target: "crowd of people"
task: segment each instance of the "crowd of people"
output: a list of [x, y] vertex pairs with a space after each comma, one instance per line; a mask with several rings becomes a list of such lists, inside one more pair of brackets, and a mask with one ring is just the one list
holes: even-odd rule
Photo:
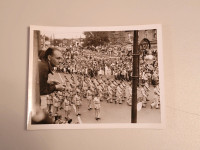
[[[54, 67], [54, 71], [61, 72], [65, 73], [64, 85], [65, 85], [63, 90], [56, 90], [47, 96], [47, 107], [48, 113], [53, 119], [55, 123], [71, 123], [72, 121], [70, 115], [73, 108], [77, 116], [81, 115], [80, 107], [81, 107], [83, 101], [87, 101], [88, 106], [88, 110], [95, 109], [94, 119], [98, 120], [102, 118], [100, 113], [101, 107], [101, 102], [105, 101], [105, 102], [109, 103], [118, 104], [126, 103], [131, 106], [132, 104], [132, 55], [123, 55], [116, 57], [110, 55], [106, 55], [100, 51], [93, 51], [75, 48], [77, 49], [69, 48], [63, 51], [62, 50], [63, 60], [58, 67]], [[142, 51], [142, 55], [140, 55], [139, 76], [137, 95], [138, 95], [138, 103], [141, 103], [143, 108], [145, 108], [150, 100], [148, 97], [150, 92], [154, 94], [153, 99], [150, 105], [153, 110], [153, 108], [160, 109], [160, 97], [158, 67], [158, 62], [156, 49], [150, 50]], [[63, 109], [65, 113], [64, 117], [58, 112]]]
[[[73, 48], [69, 48], [65, 50], [67, 51], [63, 51], [64, 60], [58, 68], [57, 67], [58, 70], [66, 73], [77, 74], [85, 75], [90, 77], [94, 77], [100, 75], [110, 76], [114, 76], [116, 80], [122, 80], [131, 81], [132, 73], [132, 62], [133, 64], [132, 56], [128, 51], [127, 55], [124, 55], [125, 53], [116, 57], [112, 56], [105, 55], [105, 53], [100, 51], [101, 52], [95, 51], [85, 50], [81, 49], [80, 51], [77, 47], [76, 51], [73, 51]], [[141, 51], [140, 60], [140, 80], [141, 82], [143, 78], [145, 81], [147, 77], [149, 81], [149, 84], [157, 84], [153, 81], [158, 80], [158, 67], [157, 50], [155, 49], [148, 49], [150, 50], [145, 50]], [[152, 58], [147, 57], [152, 55]]]
[[78, 51], [72, 51], [72, 49], [67, 49], [67, 50], [63, 52], [64, 60], [63, 62], [58, 68], [59, 71], [67, 72], [68, 73], [85, 75], [90, 77], [94, 77], [100, 75], [110, 76], [114, 76], [116, 80], [122, 80], [131, 81], [132, 69], [132, 56], [111, 56], [111, 57], [102, 52], [86, 50]]
[[[80, 108], [82, 104], [82, 101], [86, 101], [88, 110], [94, 109], [95, 111], [95, 119], [98, 120], [102, 118], [100, 116], [101, 102], [104, 102], [116, 104], [121, 104], [127, 102], [130, 106], [131, 102], [131, 97], [132, 93], [131, 82], [119, 81], [112, 79], [106, 78], [101, 75], [97, 77], [91, 78], [86, 76], [78, 75], [73, 75], [71, 74], [69, 80], [66, 75], [64, 81], [65, 86], [65, 90], [61, 91], [56, 91], [47, 96], [47, 103], [48, 113], [55, 119], [55, 123], [66, 123], [66, 121], [71, 122], [70, 114], [73, 108], [77, 116], [81, 116]], [[65, 113], [65, 117], [60, 119], [59, 110], [64, 109]]]

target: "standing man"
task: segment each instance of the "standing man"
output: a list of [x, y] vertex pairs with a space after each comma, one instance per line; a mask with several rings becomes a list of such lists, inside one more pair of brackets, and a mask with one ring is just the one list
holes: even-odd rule
[[[45, 95], [53, 93], [55, 91], [60, 91], [64, 90], [64, 86], [62, 85], [57, 81], [50, 81], [48, 80], [48, 76], [50, 73], [53, 74], [53, 67], [57, 67], [61, 62], [62, 58], [62, 54], [58, 49], [54, 48], [48, 48], [45, 52], [43, 60], [38, 62], [39, 80], [40, 95]], [[48, 115], [43, 112], [40, 107], [41, 103], [41, 100], [38, 98], [36, 101], [36, 107], [35, 105], [36, 113], [36, 114], [32, 116], [32, 123], [35, 124], [40, 124], [53, 123], [53, 122], [48, 116]]]
[[53, 67], [57, 67], [61, 62], [62, 58], [62, 54], [58, 49], [54, 48], [48, 48], [45, 53], [44, 58], [40, 63], [39, 61], [39, 72], [40, 90], [40, 95], [44, 95], [49, 94], [55, 91], [59, 91], [64, 90], [64, 86], [62, 85], [57, 81], [48, 81], [48, 74], [53, 74]]

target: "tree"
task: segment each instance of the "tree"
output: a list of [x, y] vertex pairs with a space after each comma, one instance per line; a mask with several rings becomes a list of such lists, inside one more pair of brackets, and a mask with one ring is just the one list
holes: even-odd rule
[[94, 32], [84, 32], [85, 38], [83, 42], [84, 42], [83, 45], [84, 46], [96, 46], [94, 47], [102, 45], [109, 43], [109, 39], [108, 32], [98, 32], [100, 31], [96, 32], [96, 31]]
[[45, 36], [45, 41], [49, 41], [50, 40], [49, 37]]
[[62, 39], [54, 39], [53, 42], [54, 47], [55, 46], [59, 46], [60, 43], [62, 43]]

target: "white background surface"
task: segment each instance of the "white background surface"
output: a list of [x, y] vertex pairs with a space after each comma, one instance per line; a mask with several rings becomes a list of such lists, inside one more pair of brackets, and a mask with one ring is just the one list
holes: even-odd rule
[[[200, 21], [199, 17], [200, 11], [200, 0], [151, 0], [147, 1], [143, 0], [103, 0], [99, 1], [91, 0], [34, 0], [30, 1], [26, 0], [0, 0], [0, 49], [1, 53], [0, 58], [1, 69], [0, 78], [0, 150], [41, 150], [69, 149], [73, 150], [78, 149], [88, 150], [93, 149], [97, 150], [106, 149], [112, 149], [119, 150], [123, 149], [152, 150], [200, 150], [200, 66]], [[26, 131], [27, 103], [28, 52], [28, 29], [29, 25], [64, 26], [116, 26], [139, 25], [142, 24], [163, 24], [163, 44], [165, 84], [165, 93], [166, 129], [162, 130], [138, 129], [125, 129], [71, 130], [54, 130]]]

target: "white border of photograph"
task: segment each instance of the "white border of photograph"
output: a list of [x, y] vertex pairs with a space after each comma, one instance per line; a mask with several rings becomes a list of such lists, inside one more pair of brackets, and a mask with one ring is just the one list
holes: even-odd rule
[[[162, 38], [162, 26], [159, 24], [155, 24], [151, 25], [144, 25], [124, 26], [120, 26], [98, 27], [64, 27], [40, 26], [32, 25], [30, 26], [29, 41], [29, 60], [28, 91], [28, 100], [27, 121], [27, 129], [29, 130], [50, 129], [107, 129], [114, 128], [112, 129], [123, 128], [140, 128], [157, 129], [161, 129], [165, 128], [165, 111], [164, 90], [164, 76], [163, 59]], [[161, 123], [123, 123], [101, 124], [49, 124], [44, 124], [32, 125], [31, 122], [31, 113], [33, 94], [32, 84], [33, 80], [33, 31], [35, 30], [46, 31], [67, 32], [73, 32], [94, 31], [109, 31], [142, 30], [148, 30], [150, 29], [157, 29], [157, 44], [159, 71], [159, 78], [160, 96], [160, 100], [161, 106], [160, 110], [161, 114]]]

